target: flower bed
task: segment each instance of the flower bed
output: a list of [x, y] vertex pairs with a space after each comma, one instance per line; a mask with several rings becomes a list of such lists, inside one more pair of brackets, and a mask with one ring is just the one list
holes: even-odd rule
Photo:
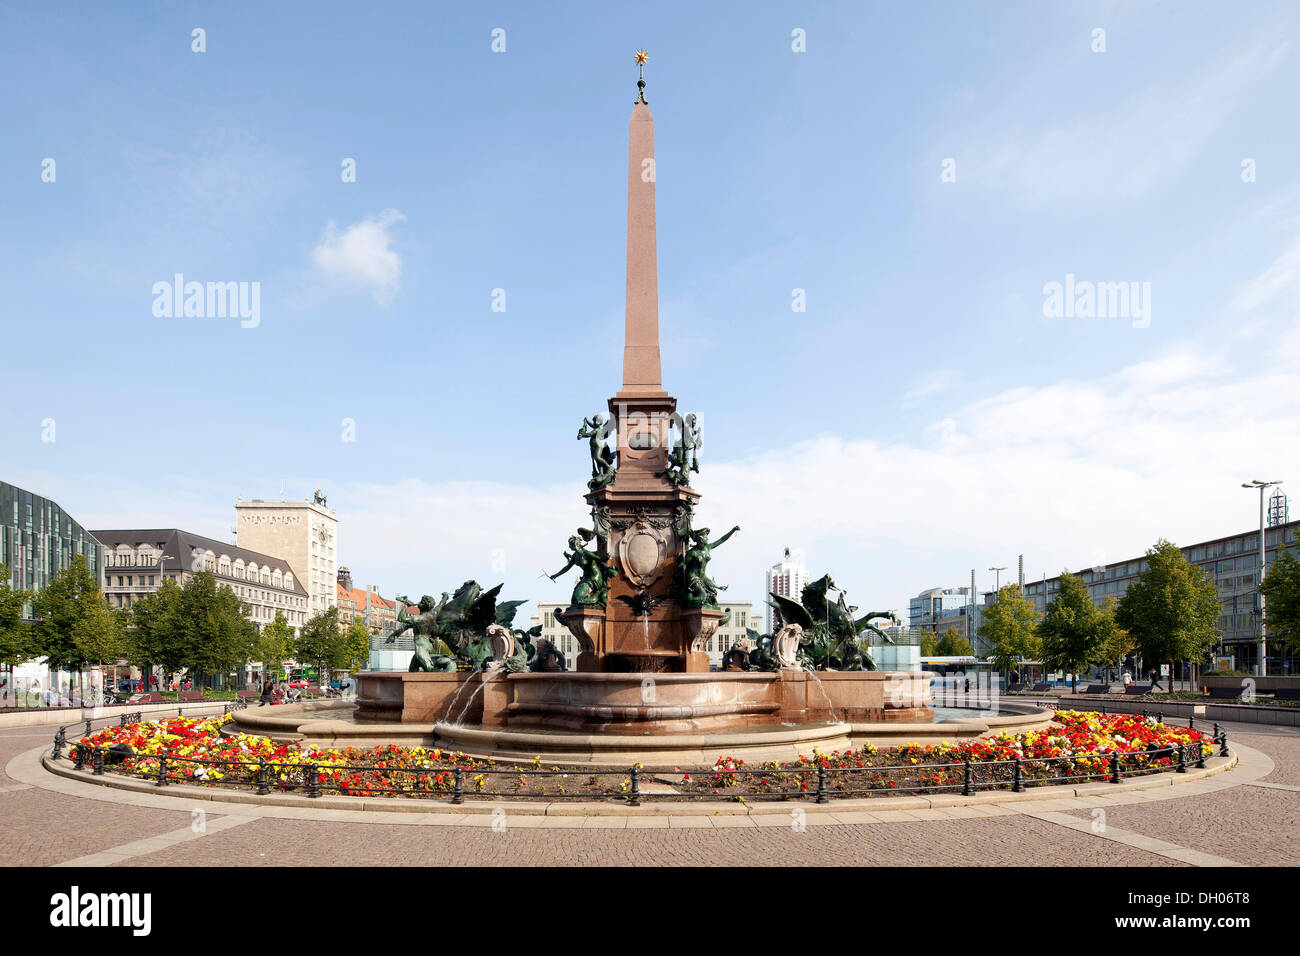
[[[626, 795], [631, 790], [630, 770], [596, 771], [586, 768], [542, 767], [540, 757], [524, 768], [507, 767], [452, 751], [414, 747], [381, 746], [369, 749], [300, 747], [250, 735], [221, 736], [221, 727], [232, 718], [227, 715], [206, 718], [176, 717], [106, 728], [78, 741], [89, 748], [102, 748], [105, 771], [156, 779], [165, 757], [167, 781], [213, 786], [266, 787], [271, 790], [306, 790], [361, 796], [446, 796], [453, 793], [458, 770], [465, 794], [522, 798]], [[797, 796], [817, 790], [818, 768], [822, 768], [830, 796], [857, 796], [881, 793], [960, 790], [964, 784], [965, 760], [971, 760], [972, 789], [1006, 788], [1012, 781], [1013, 761], [1020, 757], [1022, 783], [1028, 787], [1067, 778], [1106, 777], [1111, 771], [1111, 754], [1119, 755], [1123, 775], [1171, 769], [1177, 755], [1152, 752], [1178, 744], [1189, 745], [1188, 762], [1196, 760], [1194, 744], [1209, 743], [1201, 732], [1135, 716], [1057, 710], [1055, 726], [1034, 732], [925, 746], [914, 745], [885, 749], [869, 746], [747, 768], [742, 761], [724, 756], [711, 769], [641, 774], [643, 779], [665, 782], [686, 796]]]

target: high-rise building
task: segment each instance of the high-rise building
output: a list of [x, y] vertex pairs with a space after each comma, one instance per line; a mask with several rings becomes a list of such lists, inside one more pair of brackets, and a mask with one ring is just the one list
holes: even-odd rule
[[75, 556], [82, 556], [95, 579], [102, 582], [103, 552], [102, 544], [54, 502], [12, 485], [0, 481], [0, 563], [8, 567], [11, 585], [17, 589], [39, 590], [49, 583], [54, 574], [69, 567]]
[[327, 507], [325, 497], [318, 492], [312, 498], [301, 502], [270, 502], [260, 499], [236, 500], [237, 542], [240, 547], [279, 557], [288, 562], [298, 580], [307, 591], [309, 617], [325, 610], [337, 603], [337, 537], [338, 519], [335, 512]]
[[799, 601], [803, 590], [810, 582], [808, 571], [799, 556], [786, 547], [783, 552], [783, 560], [766, 571], [764, 601], [766, 607], [764, 617], [764, 632], [770, 634], [773, 630], [773, 611], [768, 602], [767, 596], [773, 593]]

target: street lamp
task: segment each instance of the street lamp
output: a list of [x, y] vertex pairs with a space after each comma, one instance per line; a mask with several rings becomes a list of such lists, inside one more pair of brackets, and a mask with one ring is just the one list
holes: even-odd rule
[[1000, 571], [1007, 569], [1005, 565], [1001, 567], [991, 567], [987, 570], [991, 570], [995, 571], [995, 593], [1000, 591]]
[[1265, 498], [1264, 493], [1267, 488], [1282, 484], [1280, 480], [1266, 482], [1258, 480], [1242, 484], [1243, 489], [1258, 488], [1260, 500], [1260, 516], [1259, 549], [1260, 569], [1258, 585], [1259, 631], [1257, 676], [1267, 676], [1267, 646], [1264, 604], [1265, 600], [1262, 588], [1266, 566]]

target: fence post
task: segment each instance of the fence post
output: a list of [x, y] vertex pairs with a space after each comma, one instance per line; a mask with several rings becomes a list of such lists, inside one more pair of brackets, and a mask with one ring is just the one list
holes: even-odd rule
[[96, 748], [93, 753], [92, 761], [93, 773], [96, 775], [104, 775], [103, 753], [101, 748]]
[[1214, 743], [1217, 744], [1219, 740], [1220, 732], [1220, 728], [1217, 722], [1213, 722], [1213, 729], [1212, 738]]
[[631, 776], [630, 791], [628, 801], [629, 806], [640, 806], [639, 773], [639, 768], [634, 764], [631, 770]]
[[1121, 783], [1121, 776], [1118, 751], [1111, 754], [1111, 783]]
[[257, 785], [256, 793], [259, 795], [266, 795], [270, 793], [268, 776], [268, 772], [265, 763], [260, 763], [255, 773], [256, 787]]
[[826, 769], [823, 763], [819, 763], [817, 769], [817, 788], [816, 803], [820, 804], [824, 804], [828, 802], [828, 798], [826, 790]]
[[972, 768], [971, 759], [968, 755], [963, 758], [963, 785], [962, 796], [968, 796], [972, 795]]
[[1221, 731], [1220, 740], [1220, 756], [1225, 757], [1229, 756], [1229, 753], [1226, 729]]
[[80, 771], [84, 769], [85, 763], [85, 747], [77, 743], [75, 749], [74, 766], [76, 770]]
[[316, 798], [321, 796], [321, 791], [319, 785], [317, 766], [312, 763], [307, 763], [304, 768], [307, 776], [307, 796], [310, 798]]
[[85, 719], [84, 735], [88, 737], [92, 732], [92, 723], [91, 719]]
[[1203, 740], [1196, 743], [1198, 756], [1196, 766], [1197, 769], [1205, 769], [1205, 753], [1207, 746]]
[[1194, 715], [1190, 715], [1188, 719], [1189, 721], [1188, 725], [1189, 729], [1195, 729], [1194, 724]]
[[160, 756], [156, 782], [156, 786], [164, 786], [168, 785], [167, 774], [167, 769], [168, 757], [164, 755]]
[[1186, 758], [1186, 754], [1185, 745], [1181, 741], [1178, 745], [1178, 759], [1176, 771], [1178, 773], [1187, 773]]
[[66, 741], [64, 728], [60, 727], [56, 732], [53, 745], [53, 750], [51, 756], [52, 761], [60, 759], [62, 748]]
[[459, 765], [454, 768], [454, 788], [451, 803], [459, 805], [464, 803], [463, 778], [463, 768]]
[[1020, 756], [1013, 757], [1014, 765], [1014, 772], [1012, 792], [1023, 792], [1022, 775], [1022, 765]]
[[1156, 712], [1156, 719], [1157, 723], [1163, 723], [1163, 716], [1162, 712]]

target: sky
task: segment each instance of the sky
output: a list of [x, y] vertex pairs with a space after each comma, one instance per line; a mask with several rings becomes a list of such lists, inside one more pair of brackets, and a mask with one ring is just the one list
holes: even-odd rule
[[[339, 516], [340, 563], [383, 593], [439, 593], [473, 577], [515, 599], [566, 601], [574, 573], [552, 584], [571, 530], [586, 521], [587, 444], [573, 436], [620, 386], [625, 257], [627, 125], [636, 91], [635, 49], [648, 49], [647, 97], [655, 119], [660, 313], [664, 385], [702, 425], [699, 524], [742, 530], [716, 552], [710, 570], [732, 600], [763, 600], [763, 573], [789, 545], [862, 607], [902, 609], [923, 588], [1008, 579], [1022, 553], [1029, 579], [1139, 555], [1161, 536], [1184, 545], [1254, 527], [1259, 499], [1242, 481], [1300, 478], [1300, 128], [1295, 124], [1300, 8], [1292, 3], [742, 3], [8, 3], [0, 12], [0, 286], [5, 292], [0, 344], [0, 478], [55, 500], [87, 528], [174, 527], [231, 541], [236, 496], [299, 500], [320, 487]], [[183, 280], [247, 284], [246, 316], [170, 316], [155, 288]], [[1091, 311], [1076, 296], [1100, 283], [1115, 284]], [[1069, 309], [1052, 307], [1053, 283], [1071, 290]]]

